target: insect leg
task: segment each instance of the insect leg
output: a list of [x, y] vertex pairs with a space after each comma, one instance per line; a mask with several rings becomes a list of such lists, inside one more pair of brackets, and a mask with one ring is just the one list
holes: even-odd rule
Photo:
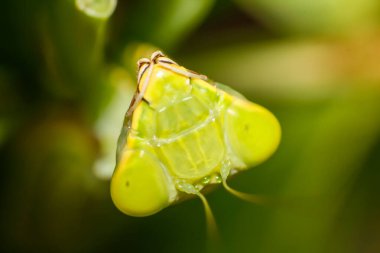
[[207, 76], [196, 73], [192, 71], [186, 70], [185, 70], [171, 66], [172, 65], [162, 62], [160, 62], [159, 65], [171, 71], [180, 75], [185, 76], [191, 78], [197, 78], [202, 80], [206, 80], [208, 79]]

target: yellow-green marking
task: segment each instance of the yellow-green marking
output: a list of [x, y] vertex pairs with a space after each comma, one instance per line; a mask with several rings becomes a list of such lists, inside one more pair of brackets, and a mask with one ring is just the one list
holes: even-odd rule
[[217, 84], [206, 77], [183, 68], [160, 52], [154, 52], [150, 59], [144, 58], [138, 62], [138, 87], [127, 114], [118, 145], [117, 164], [111, 182], [111, 195], [114, 203], [124, 213], [133, 216], [146, 216], [151, 215], [180, 200], [189, 194], [199, 196], [207, 209], [208, 205], [201, 190], [209, 185], [222, 183], [230, 192], [243, 198], [249, 199], [246, 195], [230, 188], [225, 181], [230, 175], [257, 165], [271, 156], [279, 144], [281, 132], [277, 119], [266, 109], [247, 100], [238, 93], [227, 86]]

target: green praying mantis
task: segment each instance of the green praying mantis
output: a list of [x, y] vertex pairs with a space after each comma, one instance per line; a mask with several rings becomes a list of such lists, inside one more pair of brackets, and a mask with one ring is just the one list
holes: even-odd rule
[[259, 164], [271, 156], [278, 147], [281, 136], [281, 131], [279, 123], [273, 114], [266, 109], [245, 99], [242, 95], [227, 86], [216, 83], [204, 76], [180, 66], [158, 50], [149, 58], [143, 58], [138, 61], [137, 89], [126, 115], [118, 143], [116, 168], [111, 181], [111, 196], [116, 207], [128, 215], [141, 217], [151, 215], [189, 196], [197, 196], [203, 201], [209, 222], [213, 220], [209, 206], [203, 194], [205, 188], [215, 184], [221, 184], [231, 193], [241, 198], [256, 201], [255, 196], [239, 192], [229, 187], [227, 181], [229, 176]]

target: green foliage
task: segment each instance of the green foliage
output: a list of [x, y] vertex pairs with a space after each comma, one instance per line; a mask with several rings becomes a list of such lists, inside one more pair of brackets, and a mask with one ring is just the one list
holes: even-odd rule
[[256, 206], [236, 200], [223, 191], [214, 191], [207, 196], [221, 231], [221, 252], [380, 252], [380, 186], [380, 71], [379, 2], [375, 0], [355, 1], [332, 0], [328, 1], [229, 0], [163, 1], [159, 0], [119, 1], [114, 13], [99, 18], [79, 9], [74, 0], [2, 1], [0, 20], [0, 127], [1, 194], [0, 231], [2, 252], [204, 252], [207, 240], [202, 207], [199, 201], [186, 201], [149, 218], [139, 219], [126, 217], [113, 206], [109, 194], [109, 179], [115, 164], [116, 141], [123, 119], [136, 85], [136, 60], [159, 48], [186, 66], [234, 88], [253, 101], [266, 106], [278, 117], [283, 129], [283, 140], [278, 151], [272, 159], [252, 170], [242, 173], [230, 181], [233, 187], [243, 191], [265, 195], [274, 200], [272, 205]]

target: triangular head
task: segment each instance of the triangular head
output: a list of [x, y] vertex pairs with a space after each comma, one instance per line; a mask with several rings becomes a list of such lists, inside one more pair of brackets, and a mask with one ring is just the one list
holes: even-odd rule
[[138, 84], [136, 92], [128, 110], [118, 144], [117, 164], [111, 182], [111, 196], [116, 206], [123, 212], [132, 216], [147, 216], [153, 214], [191, 194], [199, 196], [208, 208], [208, 204], [202, 194], [203, 189], [209, 185], [223, 183], [226, 189], [238, 196], [247, 199], [247, 195], [231, 189], [225, 182], [230, 175], [257, 165], [269, 158], [278, 147], [281, 135], [280, 125], [274, 115], [266, 109], [249, 101], [229, 87], [215, 83], [206, 77], [180, 66], [160, 52], [154, 52], [150, 59], [144, 58], [138, 62]]

